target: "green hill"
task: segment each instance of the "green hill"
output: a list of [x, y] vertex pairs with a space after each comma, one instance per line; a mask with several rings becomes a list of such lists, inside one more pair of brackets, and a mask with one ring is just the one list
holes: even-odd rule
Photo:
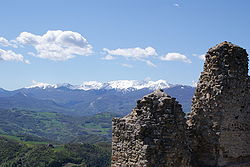
[[72, 117], [70, 116], [52, 112], [38, 112], [25, 110], [13, 109], [11, 110], [0, 110], [1, 117], [0, 118], [0, 134], [14, 135], [15, 136], [21, 135], [30, 136], [41, 138], [45, 138], [51, 141], [66, 142], [76, 141], [81, 142], [90, 142], [111, 141], [111, 119], [116, 115], [108, 113], [103, 113], [92, 116], [84, 117]]
[[97, 114], [93, 116], [83, 117], [74, 117], [52, 112], [42, 112], [14, 109], [8, 110], [4, 109], [0, 109], [0, 167], [63, 167], [78, 167], [104, 167], [110, 165], [111, 145], [111, 120], [115, 115], [108, 113]]
[[68, 144], [63, 145], [41, 144], [38, 143], [34, 144], [27, 143], [19, 140], [19, 138], [14, 136], [8, 136], [8, 138], [4, 137], [0, 137], [0, 167], [29, 167], [33, 166], [38, 167], [59, 167], [66, 166], [97, 167], [105, 167], [110, 165], [110, 161], [111, 147], [109, 144], [102, 143], [93, 145], [93, 144], [82, 143]]

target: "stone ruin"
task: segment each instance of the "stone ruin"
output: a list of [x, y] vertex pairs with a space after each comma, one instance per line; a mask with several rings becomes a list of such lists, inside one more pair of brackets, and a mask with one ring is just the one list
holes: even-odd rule
[[186, 119], [180, 104], [161, 90], [158, 90], [148, 95], [137, 101], [137, 105], [130, 114], [122, 118], [113, 118], [112, 148], [112, 167], [250, 167], [250, 79], [248, 75], [248, 56], [245, 50], [228, 42], [223, 42], [210, 49], [206, 55], [206, 60], [204, 66], [204, 70], [201, 74], [192, 103], [192, 110]]
[[250, 167], [250, 85], [248, 73], [248, 56], [245, 49], [239, 47], [228, 42], [224, 42], [212, 48], [207, 52], [204, 66], [204, 70], [201, 74], [192, 103], [192, 111], [187, 122], [189, 126], [192, 152], [192, 159], [196, 166], [209, 167], [220, 166], [218, 167], [224, 166], [228, 167], [235, 166], [239, 167], [243, 166]]
[[182, 111], [181, 105], [177, 101], [166, 94], [162, 90], [158, 90], [137, 101], [137, 105], [130, 114], [122, 118], [117, 118], [113, 119], [112, 158], [112, 167], [166, 167], [164, 166], [173, 167], [188, 167], [190, 160], [189, 149], [186, 143], [186, 123], [185, 115]]

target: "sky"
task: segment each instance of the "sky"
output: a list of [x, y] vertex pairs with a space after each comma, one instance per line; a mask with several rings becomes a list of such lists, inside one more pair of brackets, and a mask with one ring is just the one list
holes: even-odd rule
[[239, 1], [231, 0], [128, 0], [25, 0], [10, 0], [6, 1], [1, 0], [0, 21], [0, 87], [8, 90], [12, 90], [31, 85], [36, 82], [50, 83], [52, 84], [61, 83], [80, 84], [85, 81], [93, 81], [106, 82], [116, 80], [156, 80], [163, 79], [170, 83], [190, 85], [197, 81], [204, 65], [204, 55], [208, 49], [223, 41], [229, 41], [242, 47], [250, 53], [250, 9], [250, 0], [244, 0]]

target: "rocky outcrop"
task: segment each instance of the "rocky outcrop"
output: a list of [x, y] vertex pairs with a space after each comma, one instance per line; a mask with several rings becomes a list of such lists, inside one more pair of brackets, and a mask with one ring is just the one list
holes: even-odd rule
[[181, 105], [177, 101], [166, 94], [162, 90], [158, 90], [148, 95], [137, 101], [137, 105], [130, 114], [122, 118], [113, 118], [112, 149], [112, 167], [167, 167], [189, 167], [190, 155], [189, 149], [186, 143], [186, 123], [185, 115], [182, 111]]
[[239, 47], [228, 42], [224, 42], [208, 50], [206, 56], [206, 60], [204, 66], [204, 70], [201, 74], [193, 100], [192, 111], [189, 116], [188, 121], [190, 132], [190, 136], [192, 152], [192, 160], [197, 167], [229, 167], [233, 166], [237, 167], [250, 166], [250, 100], [248, 68], [248, 56], [245, 49]]

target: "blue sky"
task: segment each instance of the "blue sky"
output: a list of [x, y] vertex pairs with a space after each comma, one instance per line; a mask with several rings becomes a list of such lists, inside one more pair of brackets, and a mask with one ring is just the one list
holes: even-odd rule
[[250, 1], [246, 0], [237, 1], [219, 0], [206, 0], [202, 1], [194, 0], [71, 0], [52, 0], [35, 1], [27, 0], [19, 1], [9, 0], [1, 2], [0, 18], [1, 22], [0, 30], [0, 87], [11, 90], [31, 85], [33, 81], [49, 83], [63, 83], [80, 84], [84, 81], [94, 80], [104, 82], [114, 80], [140, 80], [149, 79], [153, 80], [164, 79], [171, 83], [192, 85], [192, 81], [197, 81], [203, 66], [202, 56], [211, 47], [223, 41], [229, 41], [246, 49], [250, 53], [250, 24], [249, 20], [250, 12]]

